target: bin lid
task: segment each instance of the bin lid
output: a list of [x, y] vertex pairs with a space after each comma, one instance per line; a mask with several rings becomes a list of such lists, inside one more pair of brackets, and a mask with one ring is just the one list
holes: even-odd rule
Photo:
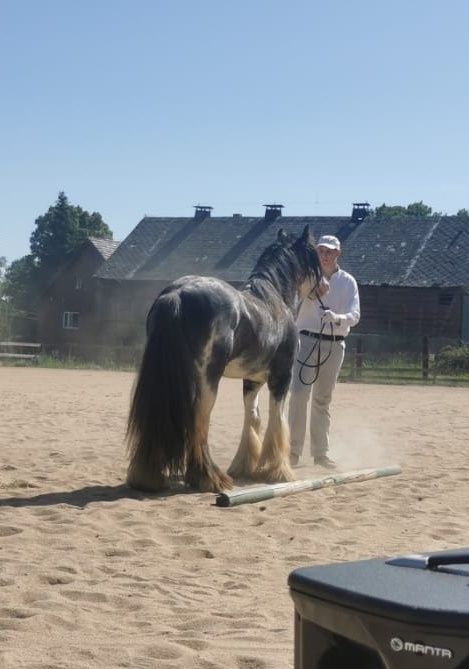
[[293, 599], [297, 593], [371, 614], [397, 619], [401, 621], [447, 627], [469, 627], [469, 547], [458, 550], [396, 557], [385, 559], [375, 559], [300, 568], [291, 573], [288, 581]]

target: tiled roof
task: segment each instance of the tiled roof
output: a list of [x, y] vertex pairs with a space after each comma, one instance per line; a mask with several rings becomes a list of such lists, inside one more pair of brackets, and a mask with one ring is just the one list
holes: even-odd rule
[[87, 238], [98, 251], [102, 256], [104, 260], [108, 260], [117, 248], [119, 246], [120, 242], [109, 239], [104, 239], [92, 237]]
[[[140, 279], [170, 281], [185, 274], [213, 276], [236, 282], [245, 281], [264, 248], [274, 240], [280, 227], [299, 235], [307, 223], [317, 240], [323, 234], [340, 234], [350, 223], [350, 217], [294, 217], [282, 216], [269, 223], [263, 218], [235, 216], [231, 217], [208, 217], [200, 221], [193, 218], [144, 218], [99, 269], [96, 276], [105, 279]], [[343, 243], [342, 267], [352, 273], [361, 285], [428, 286], [469, 286], [469, 221], [455, 216], [433, 216], [422, 218], [389, 218], [383, 221], [368, 215]]]
[[307, 223], [316, 238], [323, 234], [334, 234], [349, 221], [350, 217], [280, 217], [269, 224], [264, 218], [234, 216], [230, 217], [208, 217], [200, 221], [190, 218], [144, 218], [121, 244], [111, 258], [97, 272], [96, 277], [111, 279], [134, 279], [171, 280], [188, 273], [219, 277], [229, 281], [244, 281], [251, 271], [264, 248], [274, 240], [280, 227], [291, 233], [300, 234]]
[[408, 281], [413, 285], [463, 286], [469, 286], [469, 221], [455, 217], [443, 217], [427, 241], [425, 247], [425, 252], [421, 254], [415, 266], [409, 274]]
[[469, 221], [455, 216], [434, 216], [417, 219], [404, 219], [392, 218], [380, 221], [371, 216], [363, 221], [346, 242], [342, 266], [352, 272], [361, 285], [387, 285], [420, 287], [435, 286], [445, 287], [456, 286], [469, 286]]

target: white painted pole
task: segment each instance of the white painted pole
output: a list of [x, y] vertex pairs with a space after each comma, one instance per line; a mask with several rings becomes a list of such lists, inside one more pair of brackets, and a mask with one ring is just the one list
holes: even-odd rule
[[402, 471], [400, 465], [392, 465], [382, 468], [373, 468], [329, 475], [321, 478], [274, 484], [268, 484], [243, 488], [229, 492], [217, 494], [216, 505], [222, 507], [230, 507], [248, 503], [253, 503], [278, 497], [282, 497], [310, 490], [315, 490], [327, 487], [349, 483], [366, 481], [380, 477], [384, 477], [398, 474]]

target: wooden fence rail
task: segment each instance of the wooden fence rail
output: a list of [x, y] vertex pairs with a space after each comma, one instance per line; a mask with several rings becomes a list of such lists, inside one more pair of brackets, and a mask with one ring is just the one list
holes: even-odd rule
[[0, 359], [22, 359], [37, 362], [41, 349], [41, 344], [33, 342], [23, 342], [1, 341], [0, 344]]
[[[356, 342], [356, 346], [346, 352], [346, 358], [339, 378], [344, 381], [393, 382], [406, 382], [445, 383], [453, 385], [465, 384], [469, 386], [469, 373], [463, 371], [451, 373], [443, 373], [435, 367], [435, 354], [429, 352], [429, 343], [427, 337], [423, 337], [420, 354], [417, 350], [407, 364], [403, 353], [365, 353], [360, 339]], [[390, 362], [397, 358], [395, 365]]]

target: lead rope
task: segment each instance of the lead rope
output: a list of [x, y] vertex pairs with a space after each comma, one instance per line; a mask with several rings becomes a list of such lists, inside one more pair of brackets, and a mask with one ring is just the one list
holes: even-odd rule
[[[306, 386], [310, 386], [314, 384], [318, 377], [320, 368], [331, 357], [333, 341], [331, 338], [330, 343], [329, 350], [325, 357], [321, 361], [321, 351], [322, 335], [325, 327], [323, 323], [319, 332], [319, 336], [313, 344], [307, 356], [304, 361], [296, 359], [300, 366], [299, 373], [299, 379], [302, 384]], [[311, 369], [315, 369], [316, 371], [312, 380], [308, 382], [303, 379], [303, 372], [304, 368]], [[317, 291], [314, 291], [322, 309], [327, 310]], [[308, 362], [312, 356], [317, 348], [317, 355], [316, 362], [312, 364]], [[330, 322], [330, 329], [331, 337], [333, 334], [333, 326]]]

